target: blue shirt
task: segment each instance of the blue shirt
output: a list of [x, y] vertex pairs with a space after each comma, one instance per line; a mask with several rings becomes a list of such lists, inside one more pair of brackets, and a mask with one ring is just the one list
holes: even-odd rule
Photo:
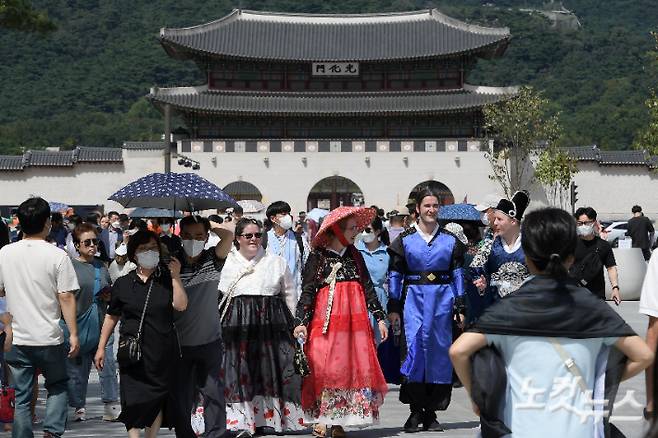
[[[500, 351], [505, 363], [507, 375], [507, 388], [504, 407], [503, 421], [512, 431], [512, 438], [540, 438], [571, 437], [587, 438], [595, 436], [595, 421], [591, 403], [587, 406], [587, 399], [578, 385], [574, 381], [574, 377], [564, 364], [559, 354], [547, 338], [541, 337], [498, 335], [486, 334], [487, 344], [492, 344]], [[595, 391], [595, 385], [600, 388], [602, 384], [602, 375], [605, 370], [605, 363], [601, 361], [600, 353], [616, 342], [618, 338], [603, 338], [581, 339], [558, 338], [558, 341], [577, 365], [589, 389]], [[591, 397], [595, 399], [603, 399], [603, 395]]]

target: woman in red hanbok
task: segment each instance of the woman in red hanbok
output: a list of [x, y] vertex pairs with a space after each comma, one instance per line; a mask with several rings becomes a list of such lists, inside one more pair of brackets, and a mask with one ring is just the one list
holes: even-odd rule
[[307, 423], [316, 423], [313, 434], [320, 437], [331, 436], [338, 438], [346, 435], [342, 426], [367, 426], [376, 422], [388, 387], [379, 365], [373, 333], [368, 312], [372, 313], [378, 321], [378, 329], [384, 341], [387, 336], [386, 315], [380, 304], [362, 256], [354, 246], [354, 238], [373, 221], [374, 212], [370, 209], [351, 207], [339, 207], [330, 213], [324, 220], [320, 229], [313, 240], [314, 251], [310, 254], [303, 273], [302, 292], [296, 311], [296, 321], [295, 336], [307, 338], [305, 349], [311, 372], [303, 381], [302, 392], [302, 405]]

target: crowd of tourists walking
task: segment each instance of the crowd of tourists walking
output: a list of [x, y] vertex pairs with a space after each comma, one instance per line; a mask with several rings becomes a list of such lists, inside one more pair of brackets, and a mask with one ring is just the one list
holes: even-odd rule
[[[488, 198], [476, 205], [441, 206], [441, 196], [426, 187], [416, 192], [414, 202], [387, 215], [378, 207], [338, 207], [321, 218], [307, 218], [303, 211], [296, 222], [286, 201], [273, 202], [265, 212], [264, 223], [237, 210], [207, 217], [134, 219], [116, 212], [64, 217], [41, 198], [29, 198], [16, 210], [21, 236], [0, 249], [0, 321], [3, 325], [8, 373], [0, 378], [15, 391], [12, 437], [33, 437], [33, 390], [41, 373], [48, 394], [42, 432], [47, 437], [62, 437], [69, 421], [87, 421], [86, 396], [92, 364], [98, 370], [105, 421], [122, 421], [129, 437], [154, 437], [162, 427], [174, 429], [177, 437], [223, 437], [229, 433], [241, 438], [306, 430], [318, 437], [345, 437], [349, 429], [377, 424], [389, 385], [400, 385], [399, 401], [409, 407], [409, 415], [402, 428], [406, 433], [443, 430], [441, 414], [450, 405], [453, 388], [463, 386], [471, 398], [483, 437], [603, 437], [617, 429], [609, 422], [611, 407], [595, 401], [613, 400], [620, 382], [650, 368], [658, 340], [658, 256], [651, 258], [640, 310], [650, 316], [648, 343], [638, 336], [605, 300], [605, 269], [615, 304], [622, 302], [612, 247], [601, 237], [596, 211], [588, 206], [571, 214], [556, 208], [529, 209], [529, 193], [519, 191], [509, 198]], [[573, 383], [567, 409], [554, 410], [554, 402], [566, 403], [553, 388], [565, 380]], [[647, 379], [646, 417], [653, 416], [653, 380]], [[653, 231], [643, 218], [634, 222], [634, 239]], [[524, 400], [530, 388], [536, 396]]]

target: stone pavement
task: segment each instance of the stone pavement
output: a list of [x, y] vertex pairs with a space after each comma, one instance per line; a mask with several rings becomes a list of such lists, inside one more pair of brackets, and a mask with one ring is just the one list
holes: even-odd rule
[[[414, 438], [442, 437], [449, 438], [477, 436], [478, 421], [470, 409], [470, 403], [463, 388], [453, 391], [453, 400], [448, 410], [439, 414], [439, 420], [445, 427], [445, 432], [424, 432], [415, 434]], [[81, 423], [69, 423], [65, 437], [123, 437], [127, 435], [123, 425], [101, 421], [103, 407], [100, 399], [98, 377], [94, 370], [91, 378], [88, 401], [88, 421]], [[621, 384], [618, 401], [627, 395], [629, 400], [634, 399], [638, 404], [626, 403], [615, 411], [616, 416], [623, 417], [613, 421], [628, 438], [642, 438], [647, 424], [640, 419], [645, 401], [644, 378], [643, 374]], [[366, 429], [354, 431], [348, 435], [352, 438], [380, 438], [406, 435], [400, 429], [408, 414], [407, 408], [397, 400], [398, 388], [392, 385], [381, 413], [380, 425]], [[618, 308], [620, 313], [641, 336], [645, 335], [647, 318], [638, 314], [638, 302], [626, 302]], [[38, 406], [38, 415], [43, 418], [45, 406], [45, 392], [42, 386]], [[166, 437], [175, 436], [171, 431], [162, 430], [159, 436]], [[35, 436], [39, 437], [41, 433], [35, 429]], [[5, 433], [0, 433], [0, 437], [10, 435]], [[310, 436], [310, 434], [301, 434], [301, 436]]]

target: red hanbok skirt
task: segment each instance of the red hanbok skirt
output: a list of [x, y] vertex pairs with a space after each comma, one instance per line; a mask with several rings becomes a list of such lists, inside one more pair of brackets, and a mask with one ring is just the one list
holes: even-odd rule
[[363, 426], [372, 424], [378, 420], [380, 407], [387, 389], [387, 385], [379, 364], [373, 333], [366, 305], [363, 286], [358, 281], [345, 281], [336, 283], [330, 320], [327, 333], [322, 333], [326, 313], [329, 290], [329, 285], [320, 289], [316, 298], [314, 316], [308, 328], [309, 335], [305, 350], [310, 366], [311, 374], [304, 379], [302, 389], [302, 406], [305, 412], [306, 421], [345, 426]]

